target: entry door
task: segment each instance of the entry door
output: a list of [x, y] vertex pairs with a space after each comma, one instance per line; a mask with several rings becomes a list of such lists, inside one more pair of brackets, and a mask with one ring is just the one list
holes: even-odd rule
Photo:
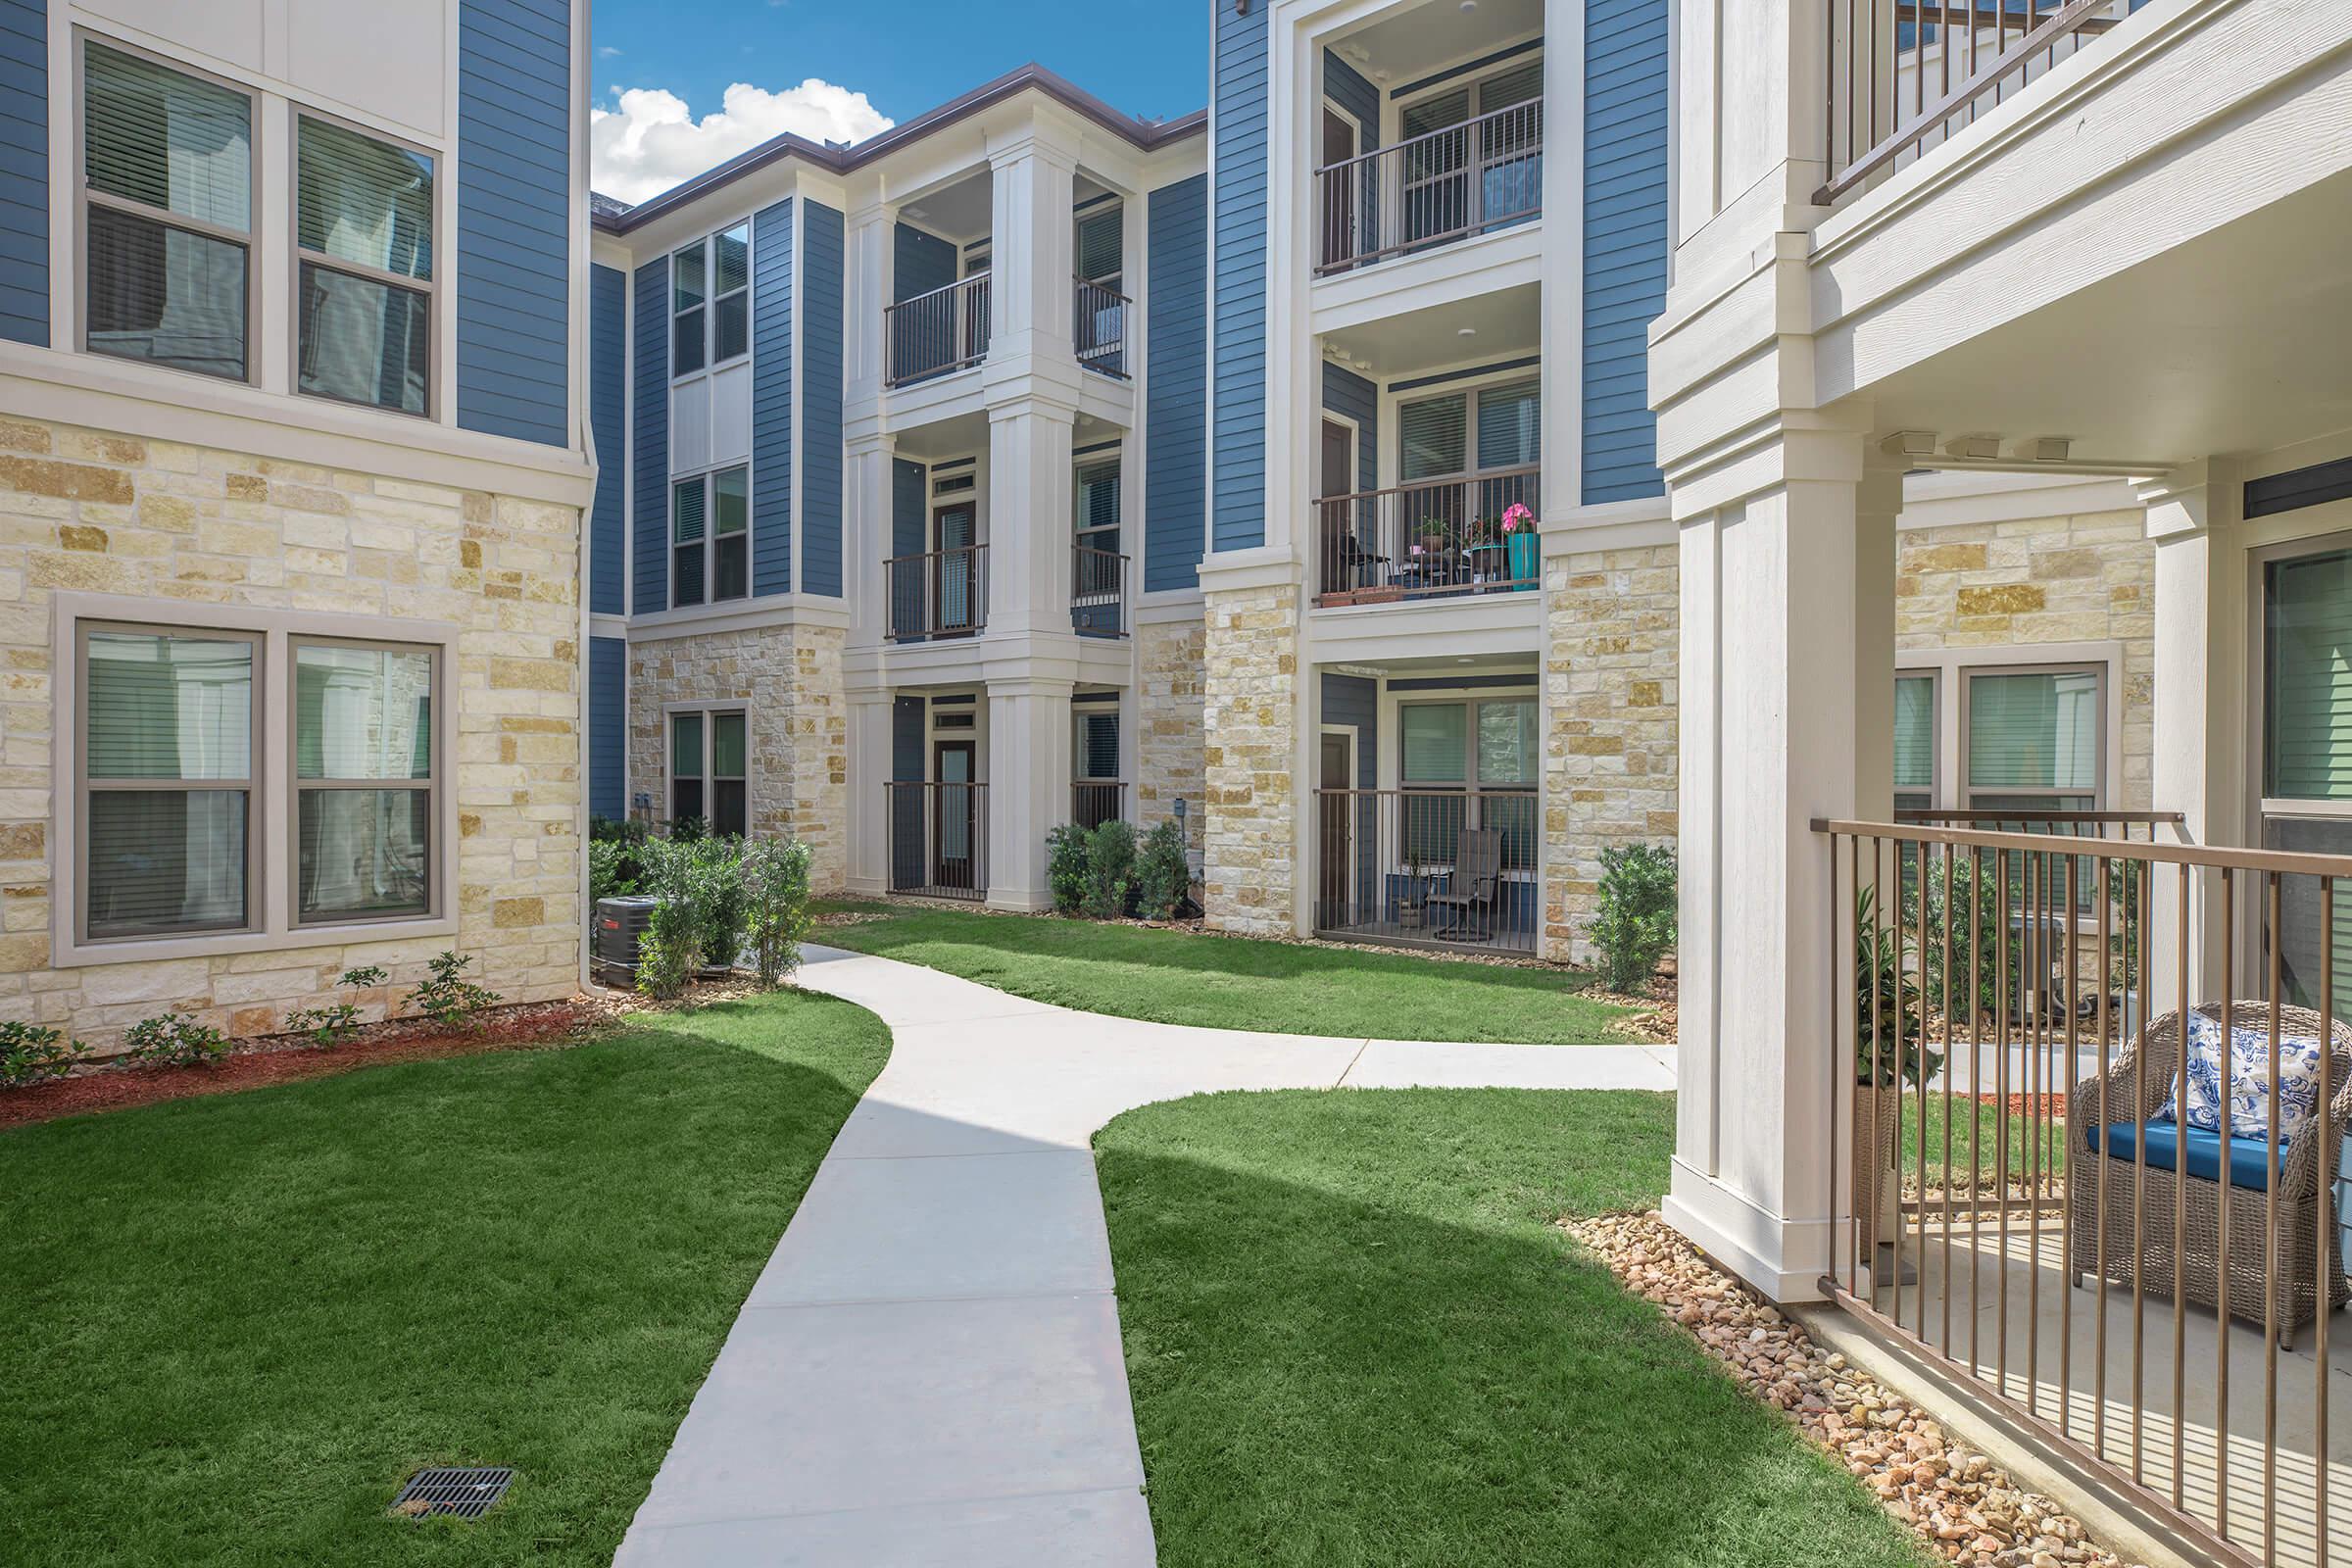
[[1348, 735], [1327, 733], [1321, 736], [1318, 768], [1319, 806], [1319, 900], [1323, 910], [1316, 924], [1332, 928], [1351, 922], [1348, 907], [1353, 858], [1350, 832], [1352, 796], [1331, 792], [1353, 790], [1353, 744]]
[[975, 747], [972, 741], [943, 741], [935, 744], [934, 766], [937, 805], [933, 826], [933, 854], [936, 885], [946, 889], [976, 890], [974, 849], [976, 833]]
[[935, 596], [941, 633], [970, 633], [980, 626], [979, 570], [976, 545], [976, 512], [970, 501], [937, 509], [933, 520], [933, 544], [935, 567]]
[[[1322, 180], [1324, 192], [1322, 262], [1328, 267], [1351, 260], [1356, 253], [1356, 175]], [[1322, 164], [1328, 168], [1355, 157], [1357, 132], [1353, 122], [1327, 106], [1322, 115]]]
[[[1321, 506], [1323, 590], [1336, 591], [1369, 585], [1354, 580], [1359, 552], [1354, 546], [1350, 504], [1347, 501], [1326, 499]], [[1355, 490], [1355, 429], [1348, 423], [1327, 419], [1322, 422], [1319, 468], [1319, 493], [1326, 498], [1349, 496]]]

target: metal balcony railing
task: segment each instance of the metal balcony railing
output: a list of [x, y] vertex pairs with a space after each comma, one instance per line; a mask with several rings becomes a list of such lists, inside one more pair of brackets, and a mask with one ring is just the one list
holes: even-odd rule
[[987, 606], [987, 546], [983, 544], [886, 559], [885, 564], [889, 636], [899, 641], [969, 636], [985, 628]]
[[1080, 546], [1074, 547], [1071, 611], [1073, 628], [1082, 634], [1104, 637], [1118, 637], [1127, 635], [1126, 591], [1128, 561], [1127, 555]]
[[1090, 832], [1103, 822], [1125, 818], [1127, 786], [1125, 781], [1089, 780], [1072, 781], [1071, 820], [1077, 827]]
[[1326, 937], [1532, 955], [1538, 924], [1539, 796], [1535, 790], [1413, 787], [1394, 790], [1319, 789], [1314, 792], [1315, 877], [1314, 928]]
[[891, 891], [934, 897], [979, 900], [986, 897], [989, 871], [985, 783], [918, 782], [885, 783]]
[[885, 327], [888, 356], [887, 384], [894, 388], [972, 366], [986, 359], [990, 340], [991, 273], [981, 273], [885, 307]]
[[1542, 211], [1543, 104], [1540, 99], [1510, 106], [1316, 170], [1314, 199], [1319, 230], [1315, 272], [1324, 275], [1469, 237], [1539, 217]]
[[1122, 379], [1129, 374], [1125, 354], [1125, 332], [1131, 301], [1124, 294], [1102, 283], [1076, 279], [1074, 286], [1073, 346], [1080, 367]]
[[1325, 607], [1534, 590], [1541, 578], [1540, 545], [1534, 526], [1505, 530], [1503, 514], [1516, 503], [1535, 511], [1541, 496], [1541, 466], [1529, 465], [1414, 481], [1405, 485], [1315, 500], [1317, 604]]

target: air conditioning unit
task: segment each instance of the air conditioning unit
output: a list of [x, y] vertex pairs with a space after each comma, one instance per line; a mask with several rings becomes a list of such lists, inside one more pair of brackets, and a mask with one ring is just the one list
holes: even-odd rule
[[639, 945], [659, 901], [649, 896], [627, 896], [600, 900], [596, 906], [593, 957], [598, 968], [633, 975], [638, 963]]

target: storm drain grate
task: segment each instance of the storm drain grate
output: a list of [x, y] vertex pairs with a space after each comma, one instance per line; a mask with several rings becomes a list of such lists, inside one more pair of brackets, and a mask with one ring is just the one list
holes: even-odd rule
[[391, 1508], [393, 1515], [410, 1518], [452, 1516], [468, 1519], [478, 1518], [502, 1497], [514, 1477], [512, 1468], [437, 1468], [422, 1470], [410, 1480]]

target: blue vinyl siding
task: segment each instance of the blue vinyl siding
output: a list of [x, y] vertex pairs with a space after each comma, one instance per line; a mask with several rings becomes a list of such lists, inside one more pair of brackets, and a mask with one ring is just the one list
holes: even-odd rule
[[1266, 341], [1268, 5], [1253, 5], [1245, 16], [1220, 3], [1216, 13], [1212, 111], [1214, 170], [1213, 378], [1214, 390], [1212, 545], [1217, 551], [1259, 547], [1265, 536], [1264, 500]]
[[635, 573], [632, 612], [640, 614], [668, 609], [666, 529], [668, 474], [668, 262], [666, 256], [642, 266], [636, 272], [634, 451], [633, 455], [634, 523], [633, 555]]
[[[1379, 777], [1379, 685], [1375, 679], [1325, 672], [1321, 678], [1321, 720], [1324, 724], [1351, 728], [1355, 735], [1356, 789], [1376, 790]], [[1378, 802], [1372, 798], [1356, 802], [1353, 837], [1357, 846], [1355, 876], [1358, 889], [1371, 889], [1378, 874], [1377, 857], [1379, 845]], [[1318, 788], [1323, 783], [1319, 772], [1313, 782]]]
[[462, 0], [460, 11], [460, 138], [456, 233], [457, 422], [467, 429], [558, 446], [566, 445], [568, 396], [571, 77], [570, 7], [566, 0]]
[[[1380, 91], [1332, 49], [1324, 49], [1324, 96], [1355, 120], [1357, 127], [1356, 151], [1359, 155], [1377, 150], [1381, 145]], [[1377, 163], [1362, 166], [1357, 218], [1361, 233], [1376, 233], [1381, 180]], [[1322, 163], [1321, 121], [1318, 115], [1315, 131], [1317, 163]]]
[[588, 741], [591, 814], [618, 821], [627, 815], [625, 755], [625, 702], [627, 660], [626, 642], [619, 638], [598, 637], [591, 639], [589, 679]]
[[893, 699], [892, 727], [892, 778], [894, 782], [922, 782], [927, 776], [926, 735], [928, 719], [926, 700], [918, 696], [898, 696]]
[[801, 282], [803, 359], [801, 450], [803, 466], [802, 591], [838, 598], [843, 592], [843, 441], [845, 379], [843, 341], [846, 227], [843, 213], [819, 203], [804, 201]]
[[754, 368], [752, 393], [753, 536], [753, 593], [761, 596], [791, 591], [792, 540], [794, 294], [792, 203], [788, 198], [757, 214], [754, 221], [753, 266]]
[[43, 347], [49, 345], [49, 243], [47, 30], [46, 0], [0, 0], [0, 338]]
[[892, 498], [892, 556], [921, 555], [927, 548], [927, 506], [928, 472], [923, 465], [906, 459], [894, 459]]
[[627, 279], [621, 270], [597, 264], [591, 268], [590, 372], [590, 413], [599, 469], [591, 516], [591, 559], [590, 609], [597, 613], [626, 614], [626, 428]]
[[1647, 325], [1663, 307], [1667, 275], [1668, 0], [1592, 0], [1587, 9], [1582, 418], [1583, 503], [1590, 505], [1664, 494], [1662, 476], [1656, 465], [1654, 416], [1647, 407]]
[[1381, 441], [1378, 415], [1378, 390], [1374, 383], [1336, 364], [1324, 363], [1323, 409], [1355, 423], [1360, 433], [1356, 445], [1357, 490], [1369, 492], [1378, 488], [1378, 459]]
[[955, 245], [902, 221], [895, 228], [893, 301], [904, 301], [945, 286], [957, 280], [958, 255]]
[[1147, 441], [1144, 587], [1148, 592], [1194, 588], [1204, 540], [1206, 384], [1207, 221], [1206, 175], [1198, 175], [1152, 192], [1148, 202], [1149, 292], [1146, 307], [1150, 352], [1145, 368], [1145, 416]]

